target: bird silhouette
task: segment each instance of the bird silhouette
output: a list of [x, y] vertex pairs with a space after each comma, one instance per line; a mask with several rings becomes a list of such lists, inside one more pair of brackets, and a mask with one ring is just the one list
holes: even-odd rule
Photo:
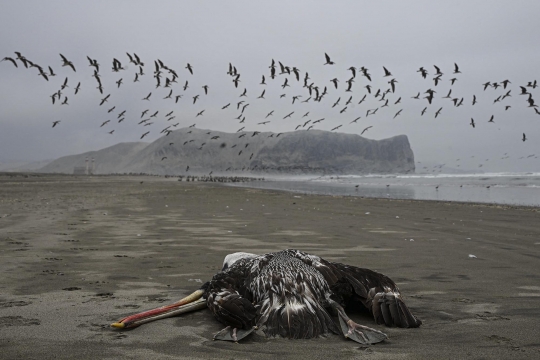
[[331, 61], [331, 60], [328, 54], [326, 52], [325, 54], [325, 58], [326, 62], [322, 65], [334, 65], [335, 63]]
[[371, 128], [374, 126], [369, 126], [365, 128], [364, 128], [362, 132], [361, 131], [361, 135], [362, 135]]
[[12, 58], [10, 57], [5, 57], [1, 60], [4, 61], [8, 61], [12, 62], [14, 66], [18, 68], [17, 62]]

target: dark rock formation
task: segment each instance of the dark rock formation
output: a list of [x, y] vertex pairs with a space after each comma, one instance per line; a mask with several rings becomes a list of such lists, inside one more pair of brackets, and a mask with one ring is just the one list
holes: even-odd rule
[[177, 130], [150, 143], [123, 143], [97, 151], [60, 158], [39, 170], [45, 172], [72, 173], [74, 166], [84, 166], [86, 158], [95, 158], [95, 174], [120, 173], [145, 173], [165, 175], [184, 174], [203, 174], [213, 171], [214, 175], [240, 172], [248, 172], [278, 174], [344, 174], [399, 173], [414, 172], [414, 156], [407, 137], [403, 135], [381, 140], [370, 140], [357, 135], [314, 130], [284, 133], [280, 135], [268, 132], [254, 134], [254, 132], [228, 133], [190, 128]]

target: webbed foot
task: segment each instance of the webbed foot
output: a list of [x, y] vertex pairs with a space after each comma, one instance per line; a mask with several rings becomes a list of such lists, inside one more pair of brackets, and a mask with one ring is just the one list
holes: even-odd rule
[[346, 338], [348, 338], [361, 344], [374, 344], [383, 341], [388, 338], [387, 335], [382, 332], [375, 329], [358, 324], [353, 321], [347, 317], [342, 315], [341, 312], [338, 315], [341, 328], [342, 332]]
[[255, 328], [247, 329], [248, 330], [242, 329], [232, 328], [231, 326], [227, 326], [227, 327], [220, 331], [214, 335], [213, 340], [233, 341], [237, 343], [240, 339], [241, 340], [250, 334], [255, 330]]

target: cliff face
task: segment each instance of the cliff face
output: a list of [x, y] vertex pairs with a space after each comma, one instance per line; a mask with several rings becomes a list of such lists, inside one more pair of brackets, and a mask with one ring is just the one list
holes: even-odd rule
[[316, 130], [292, 132], [279, 135], [268, 132], [253, 135], [253, 132], [227, 133], [190, 128], [177, 130], [151, 143], [123, 143], [98, 151], [60, 158], [39, 170], [43, 172], [72, 173], [75, 166], [84, 166], [84, 158], [94, 158], [96, 165], [95, 174], [120, 173], [186, 174], [186, 169], [189, 165], [189, 174], [199, 174], [212, 172], [225, 174], [227, 170], [235, 172], [243, 170], [260, 173], [301, 174], [344, 174], [397, 173], [414, 172], [414, 156], [407, 137], [403, 135], [377, 141], [363, 138], [357, 135], [329, 132]]
[[357, 135], [327, 132], [323, 131], [294, 132], [271, 146], [266, 146], [259, 151], [252, 166], [277, 168], [284, 172], [316, 172], [344, 174], [391, 173], [414, 172], [414, 156], [406, 136], [402, 135], [378, 141], [365, 139]]

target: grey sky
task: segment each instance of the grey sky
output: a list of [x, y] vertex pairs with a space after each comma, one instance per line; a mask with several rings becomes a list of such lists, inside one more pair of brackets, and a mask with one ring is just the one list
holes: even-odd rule
[[[50, 65], [58, 75], [46, 82], [35, 69], [16, 68], [8, 61], [0, 62], [0, 160], [15, 159], [36, 160], [95, 150], [121, 142], [138, 141], [142, 133], [151, 131], [145, 140], [154, 141], [165, 126], [180, 122], [179, 128], [196, 123], [199, 128], [233, 132], [245, 125], [246, 130], [291, 131], [303, 121], [325, 118], [316, 128], [326, 131], [343, 124], [339, 131], [360, 134], [365, 127], [372, 126], [363, 136], [377, 140], [400, 134], [408, 135], [417, 161], [445, 163], [473, 169], [482, 163], [484, 171], [540, 171], [540, 160], [521, 157], [539, 153], [540, 118], [520, 94], [519, 86], [534, 80], [538, 72], [540, 28], [537, 23], [540, 6], [538, 1], [487, 1], [188, 1], [2, 1], [0, 15], [0, 59], [17, 51], [44, 68]], [[303, 101], [309, 97], [307, 90], [292, 76], [288, 76], [291, 86], [282, 91], [283, 75], [271, 81], [268, 67], [272, 59], [300, 69], [302, 78], [307, 70], [311, 79], [320, 88], [328, 87], [328, 95], [319, 103], [292, 103], [292, 95], [301, 95]], [[366, 110], [384, 105], [371, 95], [361, 106], [357, 104], [366, 92], [367, 79], [357, 74], [352, 93], [345, 92], [350, 66], [367, 67], [373, 79], [372, 88], [386, 90], [391, 77], [383, 77], [383, 65], [398, 79], [396, 94], [388, 94], [389, 106], [366, 118]], [[179, 83], [173, 86], [173, 95], [184, 95], [176, 105], [173, 100], [163, 100], [170, 89], [155, 88], [153, 61], [158, 58], [179, 73]], [[494, 105], [493, 100], [507, 91], [490, 88], [484, 92], [481, 83], [498, 81], [511, 80], [512, 97]], [[126, 52], [137, 53], [145, 64], [145, 74], [139, 83], [133, 83], [136, 67], [128, 63]], [[63, 93], [69, 97], [69, 106], [52, 105], [49, 95], [58, 90], [67, 75], [69, 88]], [[104, 96], [98, 93], [86, 55], [100, 62]], [[445, 96], [450, 88], [454, 61], [462, 71], [452, 89], [452, 97], [464, 98], [464, 105], [457, 108]], [[419, 115], [428, 102], [410, 98], [430, 88], [437, 90], [436, 98], [423, 117]], [[160, 112], [153, 125], [145, 127], [137, 124], [144, 109]], [[242, 76], [237, 90], [227, 73], [230, 61]], [[246, 122], [239, 125], [236, 103], [241, 100], [250, 104], [245, 112]], [[61, 66], [60, 52], [75, 64], [77, 72]], [[115, 74], [111, 71], [113, 57], [129, 69]], [[443, 71], [442, 83], [434, 87], [434, 64]], [[257, 125], [272, 109], [275, 113], [268, 125]], [[416, 71], [422, 65], [429, 71], [428, 79], [424, 80]], [[325, 52], [330, 55], [335, 65], [323, 65]], [[117, 114], [126, 109], [125, 121], [117, 124]], [[173, 110], [176, 118], [168, 123], [164, 115]], [[339, 112], [352, 94], [353, 100], [344, 113]], [[105, 105], [99, 106], [100, 99], [110, 93], [111, 97]], [[72, 93], [79, 80], [82, 88], [78, 96]], [[195, 68], [191, 76], [184, 67], [189, 62]], [[118, 90], [114, 82], [123, 77], [124, 84]], [[329, 80], [334, 78], [340, 79], [338, 90]], [[478, 104], [471, 106], [472, 94], [477, 94]], [[258, 85], [264, 73], [268, 86]], [[246, 87], [249, 98], [238, 98]], [[204, 96], [203, 85], [210, 85], [209, 94]], [[191, 98], [198, 94], [202, 95], [194, 106]], [[189, 89], [184, 92], [181, 86], [189, 79]], [[266, 87], [265, 100], [256, 99]], [[56, 128], [50, 128], [54, 120], [62, 120]], [[151, 91], [151, 102], [141, 101]], [[475, 119], [476, 129], [469, 125], [471, 116]], [[522, 133], [527, 133], [528, 142], [521, 142]], [[487, 123], [491, 115], [495, 115], [495, 124]], [[205, 110], [203, 117], [194, 118], [200, 110]], [[341, 97], [340, 104], [332, 109], [332, 104]], [[282, 120], [284, 116], [293, 111], [291, 119]], [[536, 99], [538, 91], [528, 88]], [[220, 110], [226, 103], [232, 103], [228, 109]], [[441, 107], [441, 114], [435, 119], [434, 114]], [[358, 123], [348, 124], [359, 115]], [[104, 120], [112, 121], [100, 129]], [[401, 104], [393, 104], [401, 96]], [[116, 111], [106, 113], [114, 105]], [[501, 160], [505, 152], [510, 158]], [[403, 113], [393, 118], [401, 108]]]

